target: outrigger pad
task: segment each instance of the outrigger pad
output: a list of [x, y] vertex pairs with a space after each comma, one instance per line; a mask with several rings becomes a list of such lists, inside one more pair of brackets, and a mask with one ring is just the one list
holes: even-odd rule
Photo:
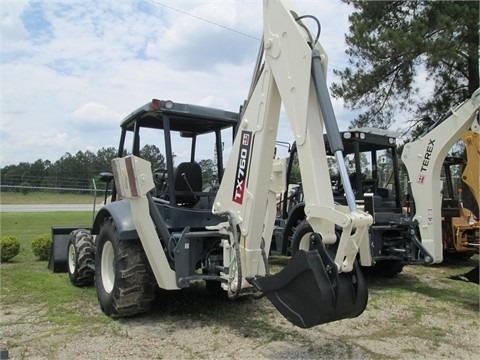
[[[355, 262], [354, 269], [349, 273], [338, 273], [335, 266], [330, 265], [334, 263], [326, 257], [322, 258], [317, 250], [307, 252], [299, 250], [282, 271], [275, 275], [252, 279], [252, 283], [267, 296], [280, 313], [295, 325], [305, 329], [317, 325], [347, 318], [358, 317], [364, 310], [368, 300], [368, 289], [363, 275], [357, 262]], [[326, 261], [330, 266], [331, 270], [326, 270]]]

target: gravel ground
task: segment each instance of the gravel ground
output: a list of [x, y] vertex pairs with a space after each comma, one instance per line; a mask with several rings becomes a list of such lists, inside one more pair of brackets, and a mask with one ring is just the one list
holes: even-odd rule
[[48, 316], [44, 303], [26, 307], [19, 303], [2, 307], [0, 325], [0, 349], [8, 349], [9, 359], [393, 359], [477, 359], [480, 353], [479, 340], [479, 310], [478, 285], [449, 280], [444, 269], [436, 267], [427, 268], [407, 267], [396, 279], [369, 279], [370, 299], [365, 313], [354, 319], [343, 320], [307, 329], [296, 328], [282, 317], [265, 298], [258, 300], [250, 299], [234, 302], [215, 298], [200, 287], [179, 293], [162, 294], [158, 300], [154, 312], [128, 319], [112, 320], [102, 315], [93, 291], [91, 301], [77, 305], [76, 314], [68, 325], [58, 323]]

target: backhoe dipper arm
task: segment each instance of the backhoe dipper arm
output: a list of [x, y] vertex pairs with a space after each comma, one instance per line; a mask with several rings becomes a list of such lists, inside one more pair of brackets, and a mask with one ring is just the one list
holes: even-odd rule
[[405, 145], [402, 155], [402, 159], [407, 169], [412, 193], [415, 203], [415, 212], [413, 219], [418, 221], [422, 244], [430, 254], [434, 263], [440, 263], [443, 259], [443, 254], [441, 220], [441, 206], [442, 200], [440, 176], [443, 163], [448, 152], [455, 143], [462, 138], [463, 134], [469, 129], [476, 134], [480, 133], [480, 126], [477, 119], [477, 113], [480, 107], [480, 89], [476, 89], [471, 98], [454, 108], [445, 116], [436, 123], [423, 135], [417, 140]]
[[[356, 210], [353, 192], [349, 184], [342, 153], [343, 149], [325, 80], [327, 57], [317, 40], [313, 39], [289, 3], [285, 1], [264, 1], [264, 39], [265, 61], [242, 118], [225, 173], [214, 203], [213, 212], [230, 215], [229, 234], [239, 234], [226, 248], [239, 248], [240, 262], [233, 251], [223, 259], [235, 264], [236, 277], [240, 276], [242, 280], [228, 281], [234, 287], [230, 291], [238, 291], [237, 286], [248, 289], [252, 278], [260, 278], [259, 282], [252, 282], [264, 292], [272, 290], [266, 285], [271, 277], [263, 277], [267, 271], [265, 255], [269, 251], [275, 215], [275, 198], [272, 184], [276, 184], [282, 172], [276, 168], [272, 171], [275, 144], [282, 101], [291, 124], [297, 145], [305, 199], [307, 220], [321, 241], [320, 254], [315, 249], [315, 254], [307, 254], [305, 261], [292, 259], [292, 263], [309, 263], [308, 270], [313, 271], [316, 281], [328, 284], [322, 293], [331, 292], [327, 306], [321, 299], [319, 304], [296, 304], [294, 299], [287, 307], [298, 305], [299, 309], [282, 311], [269, 296], [275, 306], [288, 318], [297, 325], [307, 327], [325, 322], [359, 315], [365, 306], [367, 297], [366, 286], [360, 281], [352, 286], [352, 282], [335, 279], [342, 273], [354, 272], [355, 260], [363, 241], [367, 246], [368, 227], [372, 222], [372, 216]], [[349, 207], [334, 204], [323, 137], [324, 126], [335, 148], [341, 169], [342, 179], [346, 185]], [[324, 244], [334, 244], [337, 240], [335, 224], [343, 228], [334, 263], [322, 249]], [[299, 287], [305, 291], [308, 298], [320, 285], [299, 282], [299, 286], [287, 296], [302, 296]], [[303, 316], [295, 312], [304, 310], [304, 306], [318, 308], [323, 307], [319, 314], [311, 314], [308, 309]], [[355, 294], [343, 295], [343, 289], [357, 287]], [[293, 272], [298, 270], [293, 269], [287, 278], [295, 278]], [[341, 307], [337, 301], [351, 304]], [[273, 289], [277, 298], [283, 296]], [[352, 311], [353, 304], [357, 302], [358, 306]], [[231, 227], [237, 227], [238, 231], [232, 231]]]

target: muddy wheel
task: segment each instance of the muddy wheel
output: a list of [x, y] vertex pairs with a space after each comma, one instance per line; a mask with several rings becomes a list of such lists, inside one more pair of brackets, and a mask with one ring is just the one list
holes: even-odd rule
[[113, 317], [121, 317], [130, 316], [149, 311], [154, 297], [155, 286], [144, 250], [139, 240], [120, 240], [115, 224], [111, 218], [107, 218], [102, 225], [96, 240], [97, 255], [95, 265], [95, 282], [98, 298], [102, 311], [107, 315]]
[[94, 245], [92, 236], [89, 230], [85, 229], [79, 229], [72, 231], [69, 237], [67, 260], [69, 277], [72, 284], [79, 287], [92, 285], [93, 283], [95, 273], [94, 269], [95, 257]]

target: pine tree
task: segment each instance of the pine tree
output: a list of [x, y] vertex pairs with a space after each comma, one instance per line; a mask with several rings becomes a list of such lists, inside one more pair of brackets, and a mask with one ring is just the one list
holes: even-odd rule
[[[336, 97], [343, 98], [347, 107], [362, 112], [352, 123], [352, 126], [370, 126], [387, 129], [396, 121], [395, 115], [402, 111], [407, 112], [411, 121], [412, 138], [443, 115], [450, 107], [468, 98], [479, 86], [479, 1], [352, 1], [343, 0], [354, 5], [355, 10], [349, 18], [351, 25], [346, 38], [348, 47], [349, 66], [342, 70], [335, 70], [341, 81], [332, 85], [332, 94]], [[425, 83], [417, 80], [424, 74], [433, 87], [433, 92], [425, 94], [424, 89]]]

